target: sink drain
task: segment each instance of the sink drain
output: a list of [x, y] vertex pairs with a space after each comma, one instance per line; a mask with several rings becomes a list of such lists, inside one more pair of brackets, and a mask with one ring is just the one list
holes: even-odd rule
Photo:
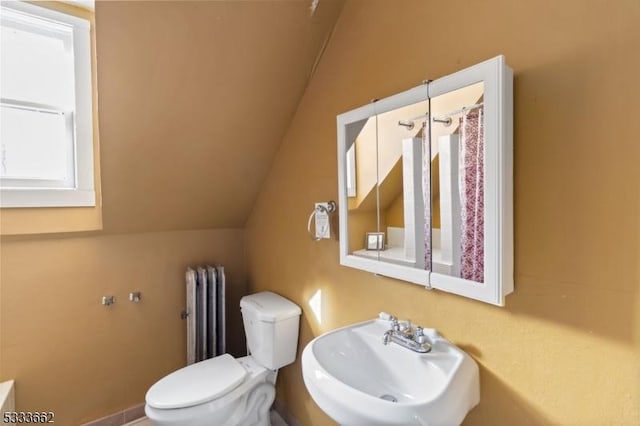
[[384, 394], [380, 396], [381, 399], [392, 402], [397, 402], [397, 398], [392, 395], [386, 394]]

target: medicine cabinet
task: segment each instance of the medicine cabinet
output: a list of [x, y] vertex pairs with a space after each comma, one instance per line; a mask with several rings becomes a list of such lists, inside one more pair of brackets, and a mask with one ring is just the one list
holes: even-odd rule
[[512, 72], [502, 55], [492, 59], [337, 116], [339, 181], [340, 261], [343, 265], [453, 293], [500, 306], [504, 306], [504, 297], [513, 291], [513, 158], [512, 125], [513, 117]]

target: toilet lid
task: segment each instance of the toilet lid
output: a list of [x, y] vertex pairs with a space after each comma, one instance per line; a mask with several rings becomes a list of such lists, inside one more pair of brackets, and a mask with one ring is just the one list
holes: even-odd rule
[[193, 364], [176, 371], [166, 376], [154, 384], [147, 393], [145, 398], [148, 405], [155, 408], [164, 409], [184, 408], [204, 403], [215, 399], [233, 389], [243, 382], [248, 373], [229, 353], [220, 356]]

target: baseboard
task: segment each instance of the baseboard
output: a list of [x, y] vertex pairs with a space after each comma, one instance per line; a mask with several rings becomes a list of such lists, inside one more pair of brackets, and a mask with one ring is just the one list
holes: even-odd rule
[[273, 403], [273, 409], [278, 412], [278, 413], [287, 424], [289, 426], [303, 426], [292, 414], [286, 407], [284, 404], [277, 400]]
[[142, 403], [117, 413], [112, 414], [96, 420], [84, 424], [81, 426], [121, 426], [132, 421], [140, 418], [145, 415], [144, 410], [145, 405], [146, 404]]

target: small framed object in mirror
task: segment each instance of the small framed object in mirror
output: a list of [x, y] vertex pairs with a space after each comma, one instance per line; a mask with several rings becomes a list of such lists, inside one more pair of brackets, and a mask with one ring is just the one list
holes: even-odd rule
[[379, 251], [384, 250], [385, 246], [385, 237], [383, 232], [367, 232], [366, 237], [365, 244], [366, 250], [372, 250]]

